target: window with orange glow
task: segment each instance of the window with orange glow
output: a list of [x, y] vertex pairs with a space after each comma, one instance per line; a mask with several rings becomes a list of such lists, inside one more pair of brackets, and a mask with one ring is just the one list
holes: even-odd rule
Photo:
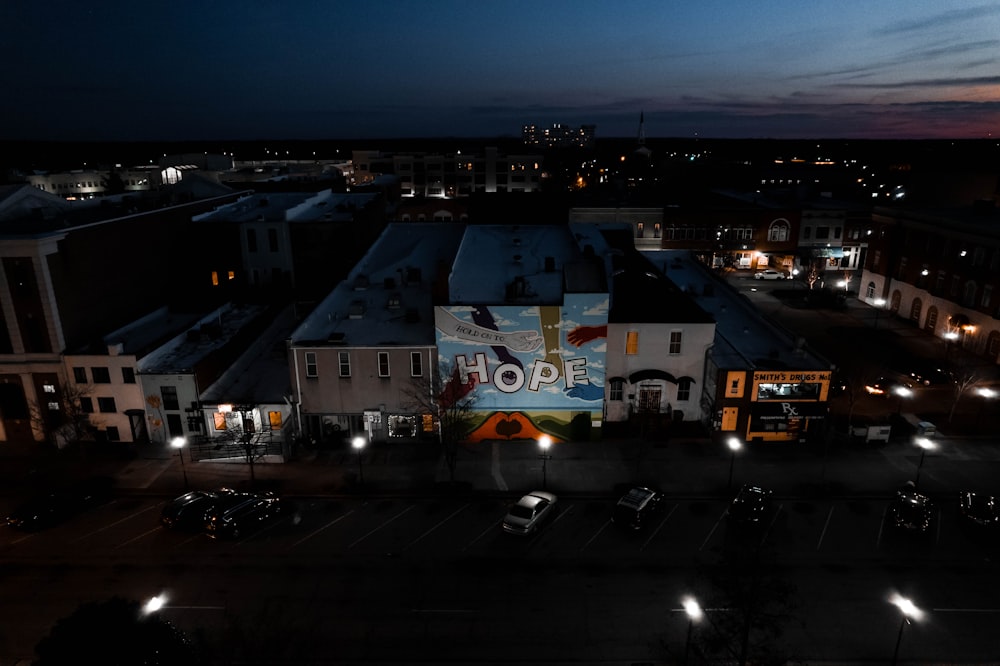
[[216, 412], [213, 414], [214, 422], [214, 429], [218, 431], [227, 430], [226, 418], [226, 414], [221, 412]]
[[634, 355], [638, 353], [638, 331], [629, 331], [626, 335], [626, 348], [625, 353], [628, 355]]
[[281, 412], [277, 411], [268, 411], [268, 417], [271, 430], [280, 430], [282, 425], [282, 419]]
[[213, 286], [218, 286], [219, 282], [219, 279], [218, 274], [216, 271], [212, 271], [211, 276], [211, 281]]

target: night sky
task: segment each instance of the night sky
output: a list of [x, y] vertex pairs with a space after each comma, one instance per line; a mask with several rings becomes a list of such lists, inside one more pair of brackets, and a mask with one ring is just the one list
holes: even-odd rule
[[635, 137], [642, 112], [647, 137], [756, 138], [988, 138], [1000, 132], [1000, 5], [979, 0], [793, 0], [589, 1], [415, 0], [411, 1], [227, 0], [102, 2], [5, 0], [0, 5], [0, 81], [6, 102], [0, 106], [0, 139], [99, 140], [326, 139], [519, 136], [522, 124], [596, 124], [598, 137]]

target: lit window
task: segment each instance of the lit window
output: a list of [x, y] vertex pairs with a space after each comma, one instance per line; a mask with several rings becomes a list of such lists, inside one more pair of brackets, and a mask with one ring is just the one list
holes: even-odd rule
[[55, 385], [46, 383], [47, 384], [43, 384], [43, 392], [46, 393], [54, 394], [56, 392], [55, 389]]
[[305, 357], [305, 365], [306, 377], [311, 377], [313, 378], [318, 377], [318, 372], [317, 357], [315, 352], [305, 352], [304, 359]]
[[268, 421], [272, 430], [280, 430], [282, 426], [282, 416], [280, 411], [268, 411]]
[[213, 414], [214, 428], [217, 431], [223, 431], [227, 429], [226, 413], [220, 412], [216, 412]]
[[638, 354], [638, 331], [629, 331], [626, 335], [626, 346], [625, 353], [628, 355], [633, 355]]
[[59, 411], [60, 407], [59, 408], [59, 404], [60, 403], [52, 401], [54, 402], [48, 402], [48, 409], [51, 411]]
[[213, 286], [218, 286], [219, 282], [218, 274], [216, 271], [212, 271], [211, 276], [211, 281]]
[[235, 272], [233, 271], [228, 271], [228, 280], [232, 280], [235, 279]]

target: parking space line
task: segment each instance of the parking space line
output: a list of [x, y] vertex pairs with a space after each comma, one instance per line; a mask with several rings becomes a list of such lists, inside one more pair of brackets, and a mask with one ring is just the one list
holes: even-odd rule
[[877, 537], [875, 546], [876, 550], [880, 548], [881, 540], [883, 535], [883, 531], [885, 526], [886, 518], [888, 510], [888, 505], [883, 510]]
[[112, 523], [106, 525], [96, 530], [87, 533], [71, 541], [70, 543], [74, 544], [118, 525], [151, 510], [157, 508], [155, 504], [135, 513], [131, 514]]
[[440, 521], [432, 527], [421, 534], [416, 538], [401, 548], [401, 551], [404, 551], [418, 542], [436, 530], [448, 521], [457, 515], [470, 505], [466, 503], [458, 509], [448, 516]]
[[317, 529], [311, 532], [297, 541], [289, 545], [289, 549], [294, 548], [316, 535], [339, 522], [354, 513], [355, 509], [348, 510], [349, 511]]
[[640, 552], [644, 551], [645, 549], [674, 513], [679, 505], [675, 504], [655, 529], [644, 542], [640, 548]]
[[352, 548], [365, 539], [373, 534], [386, 527], [413, 509], [416, 505], [410, 505], [405, 509], [382, 523], [364, 535], [360, 537], [349, 545], [348, 549]]
[[611, 520], [606, 520], [603, 525], [599, 528], [591, 538], [579, 548], [579, 552], [583, 552], [585, 548], [591, 544], [611, 523]]
[[123, 542], [114, 547], [117, 549], [121, 548], [132, 543], [140, 540], [151, 534], [162, 531], [163, 527], [158, 526], [149, 530]]
[[831, 505], [829, 512], [822, 531], [816, 546], [816, 551], [820, 550], [823, 541], [832, 517], [834, 510], [834, 506]]
[[699, 551], [703, 550], [710, 540], [718, 527], [725, 518], [729, 509], [724, 509], [722, 513], [715, 523], [703, 542], [699, 548]]

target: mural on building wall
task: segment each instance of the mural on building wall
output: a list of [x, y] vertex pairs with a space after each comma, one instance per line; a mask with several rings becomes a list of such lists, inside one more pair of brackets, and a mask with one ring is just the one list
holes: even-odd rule
[[486, 439], [534, 439], [545, 433], [557, 440], [586, 439], [591, 437], [593, 424], [600, 421], [603, 408], [608, 300], [606, 295], [585, 295], [567, 294], [563, 306], [442, 306], [435, 310], [437, 345], [443, 367], [454, 369], [453, 386], [447, 391], [459, 396], [475, 392], [475, 426], [468, 439], [475, 441]]

